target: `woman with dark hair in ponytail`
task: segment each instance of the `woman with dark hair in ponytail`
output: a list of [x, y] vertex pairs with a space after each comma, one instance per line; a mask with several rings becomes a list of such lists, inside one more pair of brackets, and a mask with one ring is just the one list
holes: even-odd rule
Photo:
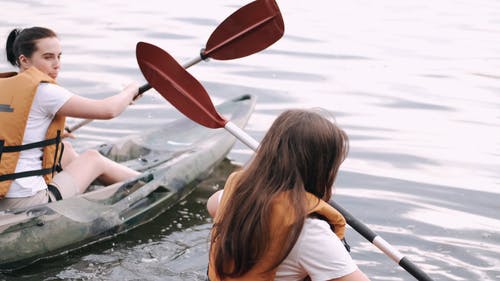
[[92, 119], [110, 119], [116, 117], [131, 103], [138, 92], [138, 83], [132, 83], [119, 93], [101, 100], [89, 99], [75, 94], [56, 84], [62, 51], [59, 40], [55, 31], [42, 27], [11, 30], [6, 43], [6, 52], [8, 61], [19, 69], [19, 73], [0, 73], [0, 210], [22, 208], [67, 198], [84, 192], [91, 182], [97, 179], [106, 184], [122, 181], [139, 175], [139, 173], [104, 157], [95, 150], [89, 150], [79, 155], [74, 150], [69, 143], [61, 141], [68, 134], [64, 134], [65, 116]]
[[227, 280], [246, 280], [250, 281], [279, 280], [310, 280], [367, 281], [368, 279], [358, 268], [349, 255], [344, 244], [345, 219], [338, 211], [326, 203], [332, 197], [332, 188], [340, 166], [347, 154], [348, 148], [348, 136], [332, 122], [316, 111], [300, 110], [288, 110], [281, 114], [274, 122], [262, 141], [254, 157], [247, 167], [230, 175], [223, 190], [217, 192], [210, 197], [207, 203], [208, 212], [214, 217], [214, 225], [212, 231], [208, 275], [210, 281]]

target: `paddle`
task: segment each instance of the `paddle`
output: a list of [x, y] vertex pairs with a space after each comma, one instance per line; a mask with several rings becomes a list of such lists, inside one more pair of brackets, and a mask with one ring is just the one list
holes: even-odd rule
[[[224, 128], [244, 143], [255, 151], [258, 147], [258, 142], [231, 122], [222, 117], [216, 110], [208, 94], [201, 84], [190, 74], [184, 69], [165, 51], [153, 45], [140, 42], [137, 46], [137, 59], [141, 70], [147, 81], [166, 99], [175, 107], [185, 115], [194, 121], [204, 126], [211, 128]], [[345, 217], [348, 224], [392, 259], [418, 280], [425, 281], [433, 281], [430, 277], [396, 249], [341, 207], [337, 203], [330, 201], [329, 203], [339, 211]], [[152, 60], [147, 54], [154, 51], [156, 55], [156, 60]], [[162, 59], [158, 59], [161, 55]]]
[[[206, 46], [197, 57], [183, 65], [183, 68], [187, 68], [199, 62], [208, 58], [212, 58], [218, 60], [228, 60], [245, 57], [260, 51], [268, 47], [281, 38], [284, 33], [284, 24], [282, 16], [278, 6], [275, 0], [256, 0], [240, 8], [224, 20], [213, 32], [207, 41]], [[94, 120], [87, 119], [65, 130], [70, 133]], [[142, 55], [153, 61], [164, 59], [161, 56], [157, 56], [157, 53], [143, 54]], [[148, 83], [139, 88], [139, 93], [134, 99], [152, 87]]]

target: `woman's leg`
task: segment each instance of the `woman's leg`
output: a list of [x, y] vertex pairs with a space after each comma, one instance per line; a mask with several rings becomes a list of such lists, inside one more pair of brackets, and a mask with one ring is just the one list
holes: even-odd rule
[[140, 173], [136, 171], [115, 162], [103, 156], [97, 150], [89, 150], [72, 159], [67, 166], [63, 166], [63, 172], [68, 173], [73, 177], [78, 193], [83, 193], [94, 180], [98, 179], [105, 184], [110, 184], [132, 178], [139, 175]]
[[77, 152], [74, 149], [71, 143], [64, 141], [63, 142], [64, 148], [62, 157], [61, 161], [61, 165], [63, 169], [68, 166], [71, 162], [79, 156]]

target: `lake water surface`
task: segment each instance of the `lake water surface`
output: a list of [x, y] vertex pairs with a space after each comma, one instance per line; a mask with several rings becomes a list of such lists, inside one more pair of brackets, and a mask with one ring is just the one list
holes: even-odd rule
[[[336, 200], [357, 217], [367, 224], [436, 280], [500, 280], [500, 2], [495, 0], [383, 1], [354, 0], [288, 1], [278, 0], [285, 22], [285, 36], [265, 51], [238, 60], [202, 62], [188, 70], [205, 86], [215, 104], [244, 93], [258, 96], [256, 110], [245, 130], [260, 140], [276, 116], [287, 108], [323, 107], [331, 111], [350, 137], [350, 152], [338, 178]], [[150, 42], [166, 50], [181, 63], [196, 57], [212, 32], [223, 19], [247, 2], [217, 0], [205, 1], [124, 1], [108, 0], [98, 1], [0, 0], [0, 38], [3, 43], [12, 27], [47, 26], [58, 32], [63, 45], [63, 67], [58, 83], [77, 93], [92, 98], [102, 98], [118, 91], [131, 80], [145, 83], [135, 58], [135, 46], [138, 41]], [[207, 262], [208, 238], [211, 225], [204, 206], [207, 197], [224, 182], [213, 177], [188, 198], [153, 222], [120, 236], [16, 272], [0, 275], [0, 280], [204, 280]], [[155, 91], [150, 91], [115, 120], [96, 121], [78, 130], [74, 145], [80, 150], [158, 125], [182, 116]], [[362, 270], [373, 280], [415, 280], [350, 228], [346, 236], [352, 247], [352, 255]], [[239, 163], [246, 163], [253, 153], [238, 142], [229, 157]], [[11, 71], [2, 48], [0, 62], [0, 71]], [[80, 120], [68, 120], [73, 125]]]

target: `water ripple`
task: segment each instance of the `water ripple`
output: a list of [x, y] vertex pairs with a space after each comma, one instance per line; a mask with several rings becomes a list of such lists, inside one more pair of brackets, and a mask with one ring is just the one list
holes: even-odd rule
[[310, 52], [287, 51], [283, 50], [270, 49], [265, 51], [267, 54], [278, 55], [283, 55], [289, 57], [300, 57], [310, 59], [317, 59], [338, 60], [371, 60], [371, 58], [362, 56], [354, 55], [345, 55], [324, 53]]

